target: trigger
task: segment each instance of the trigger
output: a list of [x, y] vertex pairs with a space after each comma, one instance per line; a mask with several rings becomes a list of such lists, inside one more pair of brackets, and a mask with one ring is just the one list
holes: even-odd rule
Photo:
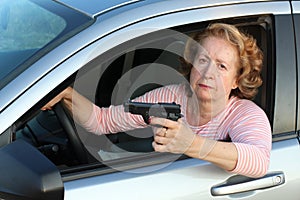
[[145, 123], [148, 124], [150, 123], [149, 119], [149, 115], [146, 113], [146, 114], [141, 116], [143, 117]]

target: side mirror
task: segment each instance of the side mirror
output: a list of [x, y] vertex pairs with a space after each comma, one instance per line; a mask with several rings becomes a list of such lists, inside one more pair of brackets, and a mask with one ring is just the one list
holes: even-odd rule
[[59, 171], [56, 166], [34, 147], [22, 140], [18, 140], [1, 148], [0, 149], [0, 199], [16, 200], [20, 199], [41, 200], [63, 200], [64, 196], [64, 189], [62, 180]]

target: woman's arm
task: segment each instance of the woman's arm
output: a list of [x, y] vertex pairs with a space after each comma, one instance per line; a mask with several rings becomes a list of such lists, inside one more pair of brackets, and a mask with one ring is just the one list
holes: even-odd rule
[[258, 177], [262, 176], [267, 172], [269, 164], [270, 148], [270, 139], [267, 139], [263, 142], [260, 133], [252, 134], [250, 138], [254, 137], [261, 138], [261, 139], [257, 139], [253, 142], [225, 142], [213, 140], [197, 135], [180, 119], [176, 122], [170, 120], [159, 118], [151, 118], [151, 124], [158, 124], [164, 127], [168, 127], [168, 129], [164, 128], [157, 129], [154, 139], [153, 146], [155, 150], [160, 152], [183, 153], [191, 157], [208, 161], [228, 171], [252, 177]]
[[187, 149], [186, 155], [208, 161], [228, 171], [231, 171], [235, 169], [238, 159], [238, 152], [234, 144], [230, 142], [225, 142], [208, 139], [200, 136], [196, 135], [195, 140], [194, 138], [193, 142], [188, 150]]
[[236, 149], [234, 144], [212, 140], [197, 135], [180, 119], [176, 122], [160, 118], [151, 118], [151, 124], [159, 124], [167, 128], [158, 129], [155, 136], [153, 145], [155, 150], [161, 152], [183, 153], [191, 157], [205, 160], [213, 163], [224, 169], [230, 171], [234, 169], [236, 165], [238, 157], [237, 149]]
[[72, 115], [73, 115], [74, 118], [78, 123], [83, 124], [88, 120], [92, 112], [93, 106], [92, 101], [91, 103], [88, 99], [81, 95], [72, 88], [68, 87], [44, 106], [43, 106], [41, 110], [51, 110], [55, 104], [61, 101]]

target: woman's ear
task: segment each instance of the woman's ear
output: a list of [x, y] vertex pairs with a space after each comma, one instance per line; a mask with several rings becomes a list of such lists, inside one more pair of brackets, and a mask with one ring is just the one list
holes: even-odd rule
[[232, 90], [239, 88], [238, 87], [238, 80], [237, 77], [233, 85], [232, 86]]

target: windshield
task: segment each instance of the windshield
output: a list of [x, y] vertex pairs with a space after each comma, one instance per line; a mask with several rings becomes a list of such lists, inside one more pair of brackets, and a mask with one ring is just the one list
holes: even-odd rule
[[70, 31], [74, 34], [79, 31], [89, 23], [92, 19], [86, 16], [64, 7], [61, 5], [51, 1], [41, 0], [1, 0], [0, 3], [0, 89], [12, 79], [24, 70], [39, 58], [52, 49], [67, 38], [66, 36], [70, 37]]

